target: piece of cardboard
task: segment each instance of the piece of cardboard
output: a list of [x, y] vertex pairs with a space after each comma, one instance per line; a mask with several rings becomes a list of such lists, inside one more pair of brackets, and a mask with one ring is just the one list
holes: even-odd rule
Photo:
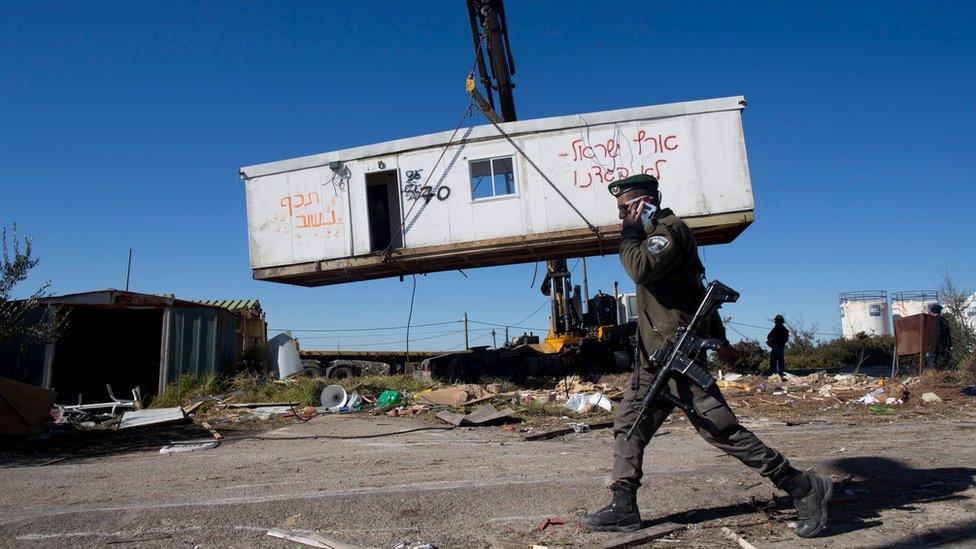
[[21, 435], [32, 434], [40, 432], [49, 417], [50, 411], [57, 397], [57, 392], [7, 378], [0, 377], [0, 434], [11, 435]]
[[505, 408], [501, 410], [496, 410], [491, 404], [487, 404], [468, 414], [461, 414], [448, 411], [442, 411], [437, 414], [438, 418], [450, 424], [457, 426], [477, 426], [514, 421], [520, 421], [514, 416], [515, 412], [510, 408]]

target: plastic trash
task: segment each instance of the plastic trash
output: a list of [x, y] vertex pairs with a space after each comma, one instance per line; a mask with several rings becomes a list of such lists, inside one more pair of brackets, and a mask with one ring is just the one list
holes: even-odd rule
[[878, 404], [880, 401], [877, 396], [885, 392], [885, 388], [878, 388], [865, 395], [856, 401], [866, 405]]
[[329, 385], [322, 390], [321, 397], [321, 405], [336, 413], [342, 407], [346, 405], [348, 397], [346, 392], [341, 386], [335, 385]]
[[570, 395], [567, 401], [564, 406], [577, 412], [581, 412], [586, 405], [589, 398], [589, 395], [585, 393], [575, 393]]
[[596, 393], [591, 395], [586, 403], [594, 406], [598, 406], [608, 411], [610, 411], [612, 407], [612, 403], [604, 394], [600, 393]]
[[403, 403], [404, 401], [403, 395], [399, 391], [387, 389], [379, 397], [376, 402], [375, 408], [381, 410], [397, 406]]
[[[361, 396], [356, 392], [354, 392], [349, 395], [345, 405], [341, 408], [340, 407], [340, 412], [352, 412], [361, 411], [363, 406], [363, 401]], [[345, 410], [341, 409], [345, 408]]]
[[942, 402], [942, 400], [937, 394], [930, 392], [922, 394], [921, 398], [924, 402], [933, 403]]

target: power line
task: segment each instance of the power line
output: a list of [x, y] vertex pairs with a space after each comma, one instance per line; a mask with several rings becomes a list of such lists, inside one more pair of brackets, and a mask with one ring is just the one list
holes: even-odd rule
[[516, 324], [502, 324], [486, 322], [476, 321], [469, 319], [469, 323], [479, 324], [484, 325], [496, 327], [503, 327], [516, 328], [525, 330], [540, 331], [544, 330], [543, 328], [533, 327], [524, 326]]
[[[391, 327], [357, 328], [333, 329], [314, 329], [270, 328], [271, 331], [276, 331], [283, 332], [287, 331], [296, 332], [322, 332], [326, 333], [339, 332], [374, 331], [385, 331], [406, 329], [408, 326], [394, 326]], [[463, 322], [460, 320], [448, 321], [423, 324], [413, 324], [411, 328], [421, 327], [438, 326], [450, 324], [457, 324]]]
[[[392, 337], [396, 334], [357, 334], [359, 335], [336, 336], [308, 336], [295, 338], [301, 341], [320, 340], [328, 340], [333, 341], [337, 340], [346, 341], [365, 338], [388, 337]], [[413, 332], [413, 335], [454, 334], [463, 332], [463, 330], [446, 330], [444, 331], [435, 331]], [[481, 331], [486, 332], [490, 332], [492, 328], [475, 328], [468, 331], [476, 332]]]
[[[730, 320], [726, 324], [731, 324], [753, 328], [763, 330], [765, 331], [769, 326], [761, 326], [750, 324], [738, 322], [734, 322]], [[829, 332], [821, 332], [813, 331], [809, 333], [812, 333], [816, 335], [831, 336], [843, 336], [843, 333]]]
[[[355, 345], [362, 347], [367, 347], [385, 345], [396, 345], [406, 343], [406, 340], [401, 340], [399, 341], [391, 341], [367, 343], [356, 343]], [[451, 335], [461, 334], [464, 330], [460, 330], [454, 332], [422, 338], [416, 338], [412, 339], [413, 342], [442, 338]]]

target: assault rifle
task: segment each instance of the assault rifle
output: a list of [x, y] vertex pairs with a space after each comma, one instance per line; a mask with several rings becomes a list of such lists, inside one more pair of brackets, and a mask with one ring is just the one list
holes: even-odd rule
[[[651, 363], [659, 366], [659, 370], [650, 388], [642, 400], [637, 418], [625, 436], [626, 441], [630, 439], [638, 425], [642, 423], [649, 411], [657, 406], [659, 399], [664, 399], [689, 414], [694, 412], [692, 406], [680, 400], [669, 391], [666, 386], [671, 378], [678, 375], [684, 375], [704, 390], [708, 390], [714, 385], [715, 380], [708, 371], [697, 363], [707, 350], [719, 350], [724, 344], [723, 340], [703, 337], [699, 332], [700, 325], [714, 314], [722, 304], [737, 301], [740, 294], [715, 279], [708, 286], [704, 298], [688, 325], [677, 330], [674, 343], [668, 340], [649, 357]], [[647, 352], [641, 347], [640, 352]]]

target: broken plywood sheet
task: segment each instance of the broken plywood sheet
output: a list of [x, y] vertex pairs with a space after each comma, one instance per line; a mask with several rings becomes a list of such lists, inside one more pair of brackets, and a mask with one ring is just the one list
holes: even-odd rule
[[515, 416], [515, 412], [510, 408], [505, 408], [501, 410], [496, 410], [491, 404], [487, 404], [468, 414], [463, 414], [446, 411], [442, 411], [437, 414], [438, 418], [450, 424], [457, 426], [467, 426], [471, 425], [476, 426], [486, 425], [494, 423], [505, 423], [513, 421], [521, 421]]
[[171, 408], [148, 409], [125, 412], [122, 417], [119, 428], [122, 429], [167, 424], [185, 420], [185, 415], [181, 407], [173, 407]]

